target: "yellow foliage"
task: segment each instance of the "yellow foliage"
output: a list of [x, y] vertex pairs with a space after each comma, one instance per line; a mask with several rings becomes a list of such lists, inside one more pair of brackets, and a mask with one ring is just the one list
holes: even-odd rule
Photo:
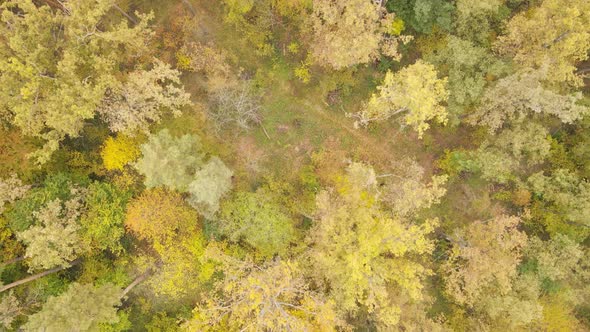
[[141, 153], [139, 147], [139, 139], [130, 137], [123, 135], [118, 135], [116, 138], [110, 137], [105, 141], [101, 151], [101, 155], [104, 167], [108, 170], [122, 170], [125, 165], [138, 159]]

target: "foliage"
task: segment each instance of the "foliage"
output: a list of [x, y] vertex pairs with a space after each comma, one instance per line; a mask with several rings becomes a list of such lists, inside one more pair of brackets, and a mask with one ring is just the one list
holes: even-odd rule
[[500, 80], [491, 88], [487, 90], [481, 98], [480, 105], [474, 114], [470, 115], [469, 123], [487, 126], [490, 131], [496, 131], [508, 121], [522, 122], [532, 114], [545, 114], [555, 116], [564, 123], [571, 123], [582, 118], [588, 112], [588, 108], [577, 103], [582, 99], [582, 95], [578, 93], [565, 95], [556, 93], [544, 87], [542, 81], [546, 74], [547, 67], [535, 70], [529, 70], [511, 75]]
[[391, 328], [399, 322], [400, 310], [392, 300], [396, 297], [408, 298], [412, 301], [418, 301], [422, 298], [423, 281], [430, 271], [415, 258], [429, 253], [433, 248], [432, 244], [426, 237], [434, 228], [436, 221], [428, 221], [420, 225], [413, 225], [406, 221], [390, 215], [380, 208], [374, 197], [377, 188], [374, 171], [367, 166], [352, 164], [340, 186], [331, 191], [323, 191], [317, 196], [318, 218], [309, 233], [310, 254], [317, 280], [325, 279], [331, 296], [338, 305], [341, 313], [354, 315], [365, 309], [370, 315], [370, 319], [385, 328]]
[[116, 286], [108, 284], [97, 287], [90, 285], [86, 285], [73, 283], [66, 291], [58, 296], [52, 297], [48, 300], [40, 311], [30, 316], [28, 322], [22, 327], [26, 331], [36, 331], [43, 330], [49, 332], [55, 332], [68, 330], [97, 331], [100, 323], [116, 323], [118, 319], [116, 306], [120, 305], [121, 290]]
[[49, 269], [58, 266], [67, 266], [69, 262], [75, 259], [82, 250], [80, 243], [78, 219], [80, 217], [82, 205], [82, 197], [75, 195], [72, 199], [63, 202], [58, 199], [50, 202], [40, 210], [33, 213], [38, 223], [24, 231], [17, 233], [17, 237], [26, 245], [26, 252], [25, 257], [30, 258], [29, 262], [30, 270]]
[[578, 177], [572, 172], [562, 169], [558, 169], [549, 176], [544, 175], [542, 172], [533, 174], [528, 180], [528, 183], [532, 192], [537, 195], [537, 199], [543, 200], [546, 211], [535, 216], [543, 223], [550, 234], [563, 233], [581, 241], [586, 238], [589, 234], [587, 217], [590, 213], [590, 183], [587, 181]]
[[[394, 22], [394, 15], [387, 13], [375, 2], [359, 0], [345, 0], [341, 1], [321, 0], [313, 0], [313, 13], [310, 19], [310, 23], [313, 28], [313, 41], [311, 47], [312, 54], [318, 63], [324, 66], [329, 66], [338, 70], [358, 64], [365, 64], [377, 58], [380, 50], [385, 54], [397, 60], [401, 58], [398, 49], [399, 44], [405, 44], [412, 39], [408, 36], [397, 36], [389, 35], [383, 32]], [[356, 47], [348, 47], [353, 44]]]
[[189, 207], [184, 201], [181, 195], [175, 192], [160, 188], [156, 188], [145, 191], [138, 197], [130, 201], [127, 208], [125, 222], [125, 226], [140, 239], [144, 239], [154, 243], [165, 244], [179, 234], [189, 234], [197, 228], [198, 224], [198, 217], [196, 211]]
[[587, 49], [590, 48], [590, 31], [588, 27], [590, 20], [590, 3], [584, 0], [543, 0], [539, 5], [526, 12], [520, 13], [514, 16], [507, 25], [507, 34], [499, 38], [495, 46], [497, 50], [514, 58], [516, 62], [526, 68], [533, 68], [548, 65], [548, 71], [545, 79], [555, 83], [566, 82], [575, 85], [582, 85], [582, 79], [576, 73], [576, 64], [587, 59], [588, 55]]
[[12, 0], [3, 2], [0, 28], [2, 61], [0, 59], [0, 108], [10, 110], [10, 121], [27, 135], [41, 138], [45, 143], [42, 149], [35, 154], [39, 163], [47, 162], [51, 153], [58, 149], [58, 143], [67, 136], [76, 137], [80, 132], [86, 120], [93, 118], [107, 89], [118, 85], [119, 70], [132, 60], [133, 55], [147, 53], [146, 42], [153, 32], [147, 27], [151, 15], [140, 15], [140, 23], [131, 28], [124, 23], [114, 23], [104, 19], [113, 3], [109, 0], [99, 0], [88, 2], [78, 0], [70, 2], [59, 10], [53, 10], [47, 5], [36, 6], [31, 0]]
[[184, 91], [180, 81], [180, 72], [171, 68], [171, 66], [155, 59], [152, 70], [140, 70], [129, 73], [126, 82], [120, 86], [110, 88], [103, 99], [98, 111], [108, 124], [111, 130], [115, 132], [133, 133], [139, 130], [148, 131], [149, 124], [158, 123], [161, 119], [164, 109], [170, 110], [174, 116], [180, 116], [182, 107], [190, 104], [190, 95]]
[[204, 216], [211, 217], [216, 213], [219, 208], [219, 202], [224, 195], [231, 189], [233, 173], [218, 157], [212, 157], [200, 170], [195, 173], [195, 180], [191, 182], [188, 189], [189, 196], [188, 202]]
[[433, 54], [426, 56], [427, 61], [435, 64], [442, 75], [448, 76], [448, 83], [447, 87], [449, 91], [448, 110], [452, 123], [458, 124], [459, 117], [476, 105], [488, 85], [489, 77], [493, 77], [498, 76], [507, 70], [507, 66], [497, 59], [484, 48], [473, 45], [472, 43], [454, 36], [449, 36], [446, 43], [445, 47]]
[[522, 249], [527, 245], [527, 235], [517, 229], [521, 219], [516, 217], [506, 216], [500, 216], [486, 222], [478, 221], [473, 223], [459, 233], [451, 250], [450, 256], [445, 268], [446, 291], [456, 302], [473, 305], [482, 298], [481, 294], [487, 291], [491, 291], [501, 295], [507, 294], [512, 289], [512, 279], [516, 276], [517, 268], [522, 256]]
[[13, 203], [24, 196], [31, 187], [27, 185], [23, 185], [22, 181], [15, 175], [17, 174], [12, 174], [10, 178], [0, 179], [0, 215], [5, 211], [5, 205]]
[[200, 150], [201, 146], [200, 140], [197, 136], [188, 134], [177, 138], [172, 136], [166, 128], [157, 134], [150, 136], [147, 142], [140, 146], [142, 156], [134, 165], [140, 173], [145, 176], [145, 184], [147, 188], [163, 186], [185, 192], [192, 181], [195, 173], [203, 163], [203, 156]]
[[205, 299], [195, 308], [192, 319], [183, 326], [187, 330], [211, 331], [224, 330], [236, 331], [285, 330], [302, 331], [306, 330], [329, 331], [335, 331], [335, 326], [340, 323], [335, 315], [333, 302], [323, 300], [321, 295], [312, 291], [301, 276], [298, 264], [288, 261], [277, 261], [269, 263], [264, 266], [257, 266], [248, 261], [236, 261], [231, 257], [217, 257], [223, 262], [229, 262], [223, 265], [223, 272], [225, 277], [215, 285], [220, 295]]
[[139, 143], [137, 138], [119, 134], [115, 138], [111, 137], [107, 138], [101, 150], [101, 155], [104, 167], [108, 170], [123, 170], [124, 166], [137, 160], [141, 154], [138, 143]]
[[295, 233], [292, 220], [275, 201], [272, 196], [272, 193], [264, 189], [260, 189], [253, 193], [245, 192], [238, 192], [231, 201], [226, 202], [223, 206], [219, 216], [220, 228], [221, 232], [234, 242], [242, 241], [256, 249], [262, 256], [271, 257], [276, 254], [281, 256], [285, 256], [290, 243], [294, 239]]
[[359, 119], [355, 122], [355, 126], [365, 126], [374, 121], [382, 121], [401, 113], [407, 113], [404, 117], [404, 122], [415, 129], [420, 136], [431, 126], [426, 122], [433, 119], [439, 123], [445, 124], [447, 120], [447, 112], [442, 103], [448, 99], [448, 93], [446, 89], [446, 79], [438, 79], [436, 70], [432, 65], [419, 60], [414, 64], [403, 69], [395, 74], [388, 71], [382, 84], [378, 89], [379, 93], [372, 95], [365, 108], [354, 116]]
[[84, 247], [90, 252], [98, 250], [108, 250], [116, 254], [122, 251], [122, 247], [120, 241], [124, 233], [124, 223], [127, 203], [130, 198], [130, 194], [120, 190], [108, 183], [94, 182], [88, 186], [88, 191], [85, 197], [85, 212], [80, 221], [80, 237]]

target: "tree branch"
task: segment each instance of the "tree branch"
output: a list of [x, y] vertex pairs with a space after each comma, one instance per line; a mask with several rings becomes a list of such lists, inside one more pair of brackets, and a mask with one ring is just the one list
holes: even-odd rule
[[19, 256], [21, 257], [17, 257], [2, 263], [0, 263], [0, 267], [3, 267], [23, 260], [26, 258], [23, 256]]
[[47, 275], [55, 273], [69, 268], [80, 263], [81, 259], [77, 259], [71, 262], [70, 262], [68, 266], [62, 266], [51, 269], [34, 275], [28, 277], [0, 287], [0, 293], [15, 287], [43, 277]]

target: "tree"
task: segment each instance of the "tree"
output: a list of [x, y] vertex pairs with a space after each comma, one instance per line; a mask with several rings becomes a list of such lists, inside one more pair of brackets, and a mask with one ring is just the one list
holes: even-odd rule
[[181, 108], [191, 103], [189, 94], [185, 92], [180, 81], [180, 72], [174, 69], [169, 65], [155, 59], [152, 70], [140, 70], [129, 73], [126, 82], [119, 87], [109, 89], [103, 99], [98, 111], [106, 121], [112, 131], [130, 133], [140, 130], [147, 132], [149, 124], [159, 122], [164, 109], [169, 109], [175, 117], [181, 115]]
[[205, 216], [211, 217], [219, 210], [219, 202], [224, 195], [231, 189], [233, 173], [218, 157], [212, 157], [202, 168], [195, 173], [194, 180], [189, 184], [188, 191], [190, 195], [187, 202]]
[[317, 198], [317, 219], [309, 234], [310, 256], [317, 281], [325, 281], [331, 298], [338, 304], [342, 314], [356, 315], [362, 310], [367, 312], [371, 321], [386, 329], [392, 329], [400, 320], [400, 307], [396, 306], [394, 298], [408, 298], [412, 301], [420, 301], [423, 287], [423, 280], [431, 272], [420, 263], [418, 257], [430, 253], [434, 246], [426, 237], [434, 228], [436, 221], [427, 221], [420, 225], [415, 225], [392, 215], [380, 208], [375, 196], [378, 188], [374, 172], [370, 167], [353, 164], [347, 169], [347, 175], [336, 189], [331, 191], [322, 191]]
[[445, 124], [447, 120], [446, 108], [442, 104], [448, 99], [448, 93], [445, 87], [447, 79], [437, 79], [437, 72], [431, 64], [419, 60], [414, 64], [409, 66], [394, 74], [388, 70], [382, 85], [377, 88], [379, 93], [372, 96], [362, 111], [353, 115], [358, 119], [354, 126], [365, 126], [374, 121], [382, 121], [400, 113], [407, 113], [404, 118], [405, 124], [413, 127], [418, 133], [420, 137], [431, 126], [426, 122], [433, 119], [440, 123]]
[[427, 61], [437, 66], [439, 73], [448, 77], [448, 84], [449, 96], [447, 109], [452, 123], [458, 124], [460, 117], [468, 110], [475, 106], [488, 85], [489, 77], [499, 76], [507, 71], [507, 66], [482, 47], [476, 46], [470, 42], [454, 36], [449, 36], [443, 49], [424, 57]]
[[460, 37], [473, 43], [488, 48], [497, 35], [497, 27], [501, 26], [509, 13], [505, 5], [506, 0], [457, 0], [456, 3], [457, 10], [454, 22], [455, 34]]
[[449, 259], [443, 269], [445, 277], [447, 293], [458, 303], [473, 306], [479, 301], [487, 299], [485, 294], [489, 292], [501, 295], [506, 295], [511, 291], [513, 279], [517, 276], [517, 267], [522, 257], [522, 251], [527, 243], [527, 235], [517, 229], [521, 221], [518, 217], [504, 216], [499, 216], [486, 222], [476, 221], [464, 229], [459, 231], [450, 253]]
[[401, 56], [397, 50], [399, 43], [406, 43], [412, 39], [408, 36], [393, 36], [387, 33], [388, 28], [394, 20], [394, 15], [386, 13], [385, 9], [374, 1], [354, 0], [333, 1], [329, 0], [313, 0], [313, 13], [310, 19], [313, 30], [313, 41], [311, 47], [312, 52], [317, 62], [322, 65], [331, 67], [338, 70], [358, 64], [368, 63], [378, 57], [380, 48], [387, 55], [399, 60]]
[[231, 241], [236, 242], [243, 241], [257, 250], [262, 256], [271, 257], [276, 254], [283, 256], [287, 253], [288, 246], [295, 236], [295, 229], [293, 225], [293, 221], [273, 199], [272, 193], [266, 190], [260, 189], [254, 193], [244, 192], [237, 193], [234, 198], [224, 204], [219, 216], [220, 228], [221, 232], [227, 236]]
[[81, 197], [75, 197], [63, 203], [58, 199], [50, 202], [39, 211], [34, 213], [35, 218], [38, 220], [38, 224], [31, 227], [24, 231], [17, 233], [17, 237], [26, 244], [26, 251], [25, 256], [30, 259], [29, 264], [30, 270], [47, 269], [59, 266], [66, 266], [79, 255], [82, 249], [78, 232], [80, 228], [78, 222], [82, 209]]
[[4, 212], [6, 204], [11, 204], [23, 197], [31, 187], [27, 185], [23, 185], [22, 181], [15, 175], [17, 174], [12, 174], [10, 178], [0, 179], [0, 215]]
[[452, 26], [452, 16], [455, 10], [455, 6], [450, 2], [443, 0], [398, 0], [396, 1], [389, 1], [385, 2], [389, 11], [393, 12], [404, 21], [408, 25], [418, 32], [422, 33], [429, 34], [437, 30], [444, 30], [449, 31]]
[[103, 162], [104, 167], [108, 170], [123, 170], [125, 165], [135, 161], [141, 156], [141, 152], [139, 146], [137, 137], [131, 137], [120, 134], [114, 138], [109, 136], [105, 141], [100, 152]]
[[230, 128], [236, 128], [240, 130], [248, 130], [251, 126], [260, 124], [262, 119], [260, 113], [260, 98], [253, 90], [250, 83], [246, 82], [241, 82], [234, 86], [230, 85], [224, 88], [221, 88], [213, 92], [211, 96], [211, 105], [207, 112], [209, 118], [213, 120], [216, 129], [219, 130]]
[[[390, 174], [385, 174], [381, 176], [382, 181], [379, 198], [391, 208], [395, 214], [402, 216], [407, 216], [421, 209], [425, 209], [440, 202], [440, 198], [446, 194], [446, 188], [444, 187], [448, 179], [448, 175], [434, 175], [431, 179], [431, 183], [427, 184], [423, 182], [424, 178], [424, 169], [414, 161], [407, 159], [397, 163], [394, 172]], [[355, 166], [351, 165], [351, 168]]]
[[531, 238], [525, 252], [527, 259], [534, 262], [536, 273], [541, 280], [548, 279], [555, 281], [560, 281], [570, 279], [575, 275], [575, 271], [580, 259], [583, 259], [584, 253], [580, 245], [566, 235], [560, 234], [555, 234], [550, 240], [544, 241], [536, 237]]
[[141, 146], [142, 157], [135, 165], [139, 172], [145, 176], [145, 183], [148, 188], [163, 186], [183, 192], [190, 192], [188, 200], [202, 214], [207, 217], [211, 217], [219, 209], [219, 201], [231, 188], [232, 171], [217, 157], [212, 157], [206, 162], [197, 136], [187, 134], [179, 138], [172, 137], [166, 128], [155, 135], [150, 137], [148, 141]]
[[108, 183], [95, 182], [89, 185], [87, 193], [85, 197], [85, 212], [80, 219], [80, 239], [84, 246], [88, 252], [93, 252], [97, 250], [108, 250], [118, 255], [123, 250], [120, 240], [124, 233], [124, 226], [126, 206], [130, 198], [130, 193], [122, 191]]
[[49, 332], [72, 331], [97, 331], [100, 323], [116, 323], [118, 319], [116, 307], [120, 305], [121, 301], [121, 289], [115, 285], [107, 284], [97, 287], [90, 285], [72, 283], [65, 292], [57, 296], [49, 298], [40, 311], [30, 316], [27, 323], [22, 327], [26, 331], [45, 331]]
[[470, 160], [470, 164], [469, 170], [475, 172], [479, 172], [482, 178], [499, 183], [506, 183], [518, 180], [520, 176], [526, 176], [531, 167], [535, 167], [541, 163], [550, 155], [551, 145], [550, 136], [548, 131], [545, 127], [535, 122], [529, 121], [527, 122], [519, 123], [509, 128], [504, 129], [494, 136], [489, 137], [480, 145], [478, 149], [468, 153]]
[[522, 122], [532, 114], [544, 114], [556, 116], [561, 122], [569, 124], [580, 119], [589, 112], [589, 108], [577, 103], [582, 99], [582, 93], [566, 95], [556, 93], [544, 87], [542, 81], [547, 72], [547, 66], [537, 70], [528, 70], [516, 73], [500, 80], [492, 87], [487, 90], [481, 98], [480, 105], [474, 113], [470, 115], [468, 121], [474, 125], [483, 125], [488, 127], [492, 133], [502, 127], [507, 121]]
[[142, 156], [135, 165], [139, 172], [145, 176], [145, 183], [146, 187], [151, 188], [159, 186], [163, 186], [183, 192], [187, 190], [189, 184], [193, 181], [195, 172], [203, 165], [203, 155], [201, 151], [201, 146], [199, 138], [194, 135], [186, 135], [177, 138], [172, 136], [166, 128], [157, 134], [150, 136], [147, 142], [141, 145]]
[[12, 325], [15, 320], [23, 311], [20, 301], [15, 297], [12, 291], [0, 299], [0, 326], [2, 326], [7, 330], [11, 330]]
[[32, 0], [12, 0], [3, 2], [0, 29], [0, 108], [10, 112], [10, 122], [22, 130], [24, 134], [41, 138], [46, 144], [35, 155], [38, 162], [43, 163], [49, 160], [51, 153], [59, 148], [58, 143], [67, 136], [76, 137], [82, 129], [85, 120], [92, 119], [108, 89], [119, 85], [120, 69], [134, 61], [134, 56], [147, 53], [147, 41], [153, 33], [146, 27], [152, 15], [140, 15], [140, 22], [132, 28], [123, 22], [114, 22], [105, 18], [113, 4], [111, 0], [84, 1], [80, 0], [70, 1], [56, 10], [44, 5], [36, 6]]
[[238, 261], [232, 257], [222, 257], [226, 255], [222, 253], [215, 257], [225, 263], [221, 267], [224, 277], [215, 284], [218, 296], [208, 296], [194, 309], [192, 318], [183, 326], [185, 330], [212, 331], [224, 330], [233, 331], [273, 331], [277, 330], [286, 331], [336, 331], [335, 327], [341, 323], [337, 318], [334, 312], [334, 302], [323, 300], [322, 295], [312, 291], [302, 276], [301, 270], [297, 264], [289, 261], [274, 261], [258, 267], [249, 261]]
[[532, 215], [533, 219], [540, 222], [550, 234], [554, 235], [560, 233], [570, 236], [571, 238], [581, 242], [590, 234], [590, 224], [587, 216], [590, 215], [590, 182], [584, 179], [579, 178], [576, 174], [570, 171], [562, 169], [557, 169], [549, 176], [545, 175], [541, 172], [536, 173], [529, 177], [527, 182], [530, 189], [536, 196], [537, 204], [533, 205]]
[[125, 226], [135, 235], [140, 239], [144, 239], [153, 243], [166, 244], [177, 235], [182, 234], [190, 234], [197, 230], [199, 225], [197, 212], [186, 204], [181, 195], [175, 192], [160, 188], [145, 190], [140, 196], [130, 201], [128, 205], [125, 222]]
[[538, 7], [534, 7], [529, 11], [520, 13], [514, 16], [507, 25], [507, 34], [498, 38], [495, 48], [503, 54], [513, 57], [516, 62], [526, 68], [535, 68], [547, 65], [548, 69], [545, 79], [554, 83], [566, 82], [578, 86], [583, 85], [582, 78], [576, 74], [576, 65], [588, 58], [588, 48], [590, 48], [590, 2], [583, 0], [543, 0]]

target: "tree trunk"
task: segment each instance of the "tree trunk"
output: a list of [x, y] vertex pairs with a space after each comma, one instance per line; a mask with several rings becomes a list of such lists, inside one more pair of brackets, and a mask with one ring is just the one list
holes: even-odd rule
[[148, 270], [139, 276], [130, 284], [124, 289], [122, 294], [121, 297], [122, 298], [128, 294], [133, 288], [141, 283], [147, 279], [152, 272], [149, 268]]
[[130, 21], [134, 24], [137, 25], [138, 22], [132, 17], [128, 14], [122, 9], [117, 5], [115, 4], [112, 6], [118, 11]]
[[77, 260], [72, 261], [69, 266], [62, 267], [58, 267], [36, 274], [28, 277], [0, 287], [0, 293], [15, 287], [43, 277], [47, 275], [55, 273], [69, 268], [79, 263], [80, 263], [80, 259], [75, 259]]
[[192, 4], [187, 0], [182, 0], [183, 4], [185, 4], [187, 8], [188, 8], [191, 13], [193, 17], [196, 16], [196, 12]]
[[23, 256], [19, 256], [21, 257], [17, 257], [2, 263], [0, 263], [0, 267], [3, 267], [23, 260], [26, 258]]

